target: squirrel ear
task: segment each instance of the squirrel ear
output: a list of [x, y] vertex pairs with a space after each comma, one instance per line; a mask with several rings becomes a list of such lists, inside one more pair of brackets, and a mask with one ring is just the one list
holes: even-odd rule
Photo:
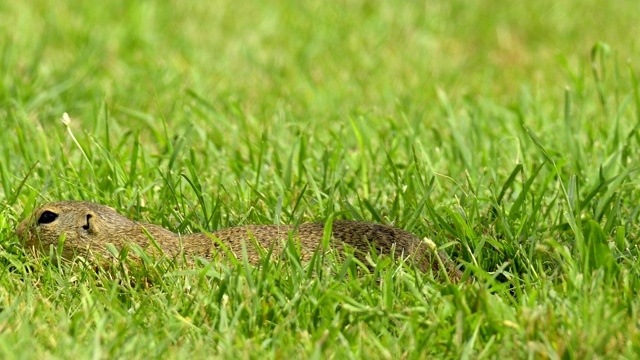
[[82, 227], [83, 229], [87, 231], [91, 231], [93, 227], [93, 222], [92, 217], [93, 219], [93, 214], [91, 213], [87, 213], [86, 216], [86, 222]]

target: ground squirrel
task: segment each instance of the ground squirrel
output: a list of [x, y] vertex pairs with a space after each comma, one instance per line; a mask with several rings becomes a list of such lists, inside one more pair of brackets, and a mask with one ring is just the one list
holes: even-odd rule
[[[291, 225], [251, 225], [229, 228], [209, 233], [199, 233], [187, 235], [178, 235], [160, 226], [130, 220], [110, 207], [90, 202], [72, 201], [60, 201], [46, 204], [35, 210], [32, 215], [18, 225], [16, 233], [27, 249], [48, 252], [51, 245], [57, 247], [62, 234], [66, 235], [62, 250], [62, 258], [71, 259], [77, 255], [91, 258], [91, 254], [109, 257], [109, 253], [105, 245], [111, 243], [118, 251], [127, 243], [134, 243], [151, 252], [155, 250], [143, 227], [168, 257], [173, 258], [184, 252], [187, 258], [200, 257], [211, 259], [220, 251], [220, 245], [214, 238], [218, 239], [238, 258], [242, 258], [242, 243], [245, 242], [249, 263], [256, 265], [261, 257], [253, 239], [263, 248], [269, 250], [272, 245], [276, 255], [290, 234], [300, 242], [301, 258], [303, 262], [309, 261], [322, 242], [325, 224], [321, 222], [300, 224], [296, 229]], [[356, 257], [363, 260], [373, 245], [379, 254], [390, 255], [395, 244], [395, 257], [411, 257], [422, 271], [438, 270], [441, 262], [434, 258], [427, 244], [411, 233], [391, 226], [357, 221], [333, 220], [331, 245], [340, 251], [344, 243], [353, 248]], [[443, 253], [439, 253], [450, 277], [459, 278], [460, 272], [448, 261]]]

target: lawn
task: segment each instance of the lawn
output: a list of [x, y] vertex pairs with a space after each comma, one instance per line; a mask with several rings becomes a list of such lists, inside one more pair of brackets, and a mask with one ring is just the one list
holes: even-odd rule
[[[640, 234], [640, 85], [638, 2], [453, 0], [428, 3], [384, 0], [235, 2], [227, 0], [67, 2], [37, 0], [0, 2], [0, 359], [202, 358], [636, 358], [640, 352], [640, 267], [638, 263]], [[287, 224], [332, 219], [359, 219], [394, 225], [432, 240], [460, 266], [468, 282], [454, 285], [381, 257], [374, 272], [353, 276], [356, 265], [327, 260], [313, 268], [296, 266], [295, 253], [289, 261], [264, 261], [264, 266], [224, 263], [187, 267], [163, 261], [127, 269], [96, 271], [78, 262], [61, 264], [24, 253], [13, 231], [17, 223], [43, 202], [68, 199], [87, 200], [112, 206], [133, 219], [155, 223], [183, 233], [246, 224]], [[72, 122], [60, 121], [67, 112]]]

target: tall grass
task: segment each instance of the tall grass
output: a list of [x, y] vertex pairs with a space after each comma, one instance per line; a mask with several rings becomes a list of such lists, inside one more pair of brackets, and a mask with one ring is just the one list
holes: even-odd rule
[[[640, 99], [638, 83], [636, 2], [606, 4], [597, 1], [520, 3], [452, 1], [429, 4], [377, 1], [237, 3], [223, 0], [214, 2], [126, 2], [65, 4], [42, 1], [0, 3], [0, 122], [0, 353], [2, 358], [235, 358], [281, 357], [327, 358], [554, 358], [633, 357], [640, 351], [638, 282]], [[88, 200], [110, 205], [131, 218], [156, 223], [181, 233], [239, 225], [353, 219], [392, 224], [432, 240], [461, 266], [470, 282], [451, 285], [384, 258], [372, 258], [378, 267], [367, 275], [354, 258], [336, 262], [331, 257], [303, 266], [293, 249], [280, 261], [265, 261], [254, 269], [242, 259], [235, 263], [202, 263], [190, 268], [155, 259], [140, 266], [95, 271], [80, 263], [56, 264], [23, 252], [12, 229], [40, 203], [61, 199]], [[66, 111], [71, 122], [60, 121]]]

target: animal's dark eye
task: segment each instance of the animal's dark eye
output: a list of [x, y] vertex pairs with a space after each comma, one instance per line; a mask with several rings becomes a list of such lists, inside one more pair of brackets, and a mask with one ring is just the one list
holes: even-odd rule
[[57, 219], [58, 215], [50, 211], [44, 211], [38, 220], [38, 224], [47, 224], [51, 223]]

